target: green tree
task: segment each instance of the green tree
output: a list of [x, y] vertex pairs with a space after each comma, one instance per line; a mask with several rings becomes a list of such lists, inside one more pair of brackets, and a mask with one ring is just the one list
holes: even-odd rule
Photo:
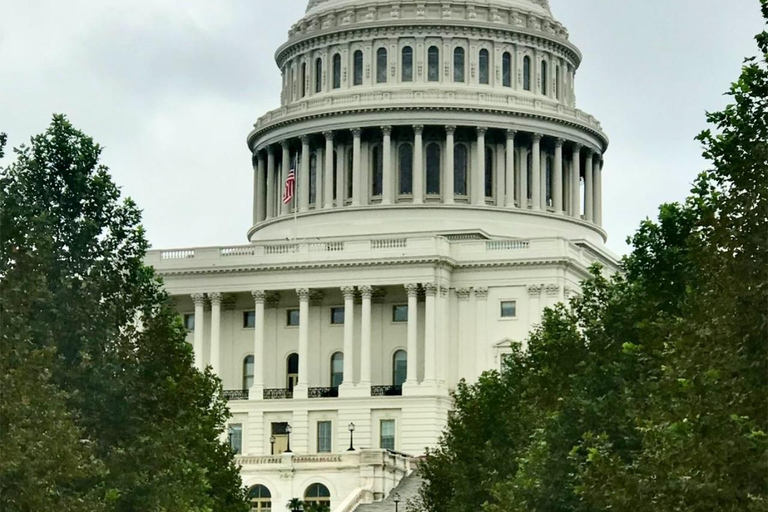
[[[58, 508], [37, 505], [37, 495], [47, 490], [35, 482], [49, 482], [49, 492], [65, 500], [89, 499], [103, 510], [232, 511], [247, 510], [238, 470], [229, 448], [220, 441], [228, 411], [219, 394], [220, 384], [212, 374], [195, 371], [183, 328], [153, 271], [142, 263], [148, 245], [140, 221], [140, 211], [130, 199], [122, 200], [105, 167], [99, 164], [101, 148], [61, 116], [55, 116], [48, 130], [15, 151], [16, 160], [0, 172], [0, 359], [15, 386], [1, 401], [3, 459], [0, 476], [0, 503], [5, 511]], [[61, 439], [60, 450], [65, 451], [70, 461], [54, 471], [32, 464], [53, 438]], [[24, 435], [38, 439], [24, 448]], [[25, 417], [29, 427], [21, 431]], [[17, 477], [21, 467], [26, 478]], [[26, 407], [20, 410], [14, 399]]]

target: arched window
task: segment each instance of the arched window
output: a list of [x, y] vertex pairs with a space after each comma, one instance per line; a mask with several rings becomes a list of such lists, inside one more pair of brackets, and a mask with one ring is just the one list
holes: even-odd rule
[[331, 387], [339, 387], [343, 381], [344, 365], [344, 357], [342, 352], [337, 352], [332, 355], [331, 360], [331, 368], [330, 381]]
[[553, 206], [553, 191], [552, 189], [553, 185], [553, 161], [551, 157], [546, 157], [546, 206]]
[[459, 47], [454, 50], [454, 82], [465, 82], [465, 52], [463, 48]]
[[512, 64], [511, 55], [509, 52], [505, 52], [502, 57], [502, 81], [504, 87], [511, 87], [512, 83]]
[[322, 58], [317, 58], [315, 62], [315, 93], [319, 93], [322, 92], [322, 85], [323, 63]]
[[387, 54], [387, 50], [384, 48], [380, 48], [377, 50], [376, 61], [376, 71], [377, 83], [387, 83], [387, 67], [388, 63]]
[[317, 192], [317, 167], [318, 161], [317, 154], [313, 153], [310, 158], [310, 187], [309, 204], [316, 204]]
[[413, 50], [411, 46], [407, 46], [402, 49], [402, 82], [413, 82]]
[[255, 485], [248, 490], [248, 498], [252, 512], [258, 512], [262, 511], [267, 512], [271, 511], [271, 493], [264, 485]]
[[330, 506], [330, 492], [327, 487], [320, 483], [316, 483], [309, 486], [306, 490], [304, 496], [304, 502], [313, 504]]
[[479, 54], [479, 78], [480, 84], [489, 84], [490, 76], [490, 58], [488, 50], [482, 49]]
[[426, 155], [427, 159], [426, 166], [426, 193], [429, 195], [440, 195], [441, 161], [441, 147], [436, 143], [430, 143], [426, 149]]
[[454, 148], [454, 194], [458, 196], [464, 196], [468, 195], [467, 190], [468, 158], [468, 151], [466, 145], [462, 144], [456, 144]]
[[555, 88], [556, 100], [560, 100], [561, 93], [560, 90], [561, 86], [560, 85], [561, 77], [560, 72], [561, 74], [561, 69], [559, 65], [555, 68], [556, 73], [555, 74]]
[[541, 93], [546, 96], [548, 92], [548, 72], [547, 74], [548, 69], [546, 61], [541, 61]]
[[435, 82], [439, 81], [440, 73], [440, 49], [436, 46], [431, 46], [428, 50], [428, 81]]
[[531, 60], [529, 56], [525, 56], [523, 60], [523, 89], [527, 91], [531, 91]]
[[341, 57], [338, 53], [333, 56], [333, 88], [338, 90], [341, 86]]
[[346, 193], [347, 199], [352, 198], [353, 194], [353, 189], [354, 181], [353, 177], [354, 171], [354, 152], [352, 148], [348, 148], [346, 156], [347, 156], [346, 169], [346, 184], [347, 188]]
[[381, 196], [383, 188], [383, 150], [382, 146], [377, 144], [377, 145], [373, 147], [372, 154], [372, 169], [371, 192], [372, 196]]
[[362, 85], [363, 81], [363, 52], [360, 50], [356, 50], [353, 55], [353, 85], [355, 86]]
[[393, 386], [402, 386], [407, 378], [407, 353], [403, 350], [397, 350], [393, 357]]
[[305, 61], [301, 66], [300, 85], [299, 83], [300, 90], [300, 94], [302, 98], [306, 96], [306, 83], [307, 69], [307, 65]]
[[399, 194], [404, 195], [410, 195], [413, 191], [412, 187], [413, 177], [413, 149], [411, 144], [402, 144], [399, 148]]
[[286, 385], [288, 390], [292, 392], [295, 386], [298, 382], [299, 370], [299, 363], [300, 363], [298, 354], [293, 353], [288, 356], [286, 363], [287, 380]]
[[254, 379], [254, 355], [249, 355], [244, 358], [243, 363], [243, 372], [242, 389], [247, 390], [253, 387]]
[[485, 197], [494, 197], [494, 150], [490, 147], [486, 147], [485, 156]]

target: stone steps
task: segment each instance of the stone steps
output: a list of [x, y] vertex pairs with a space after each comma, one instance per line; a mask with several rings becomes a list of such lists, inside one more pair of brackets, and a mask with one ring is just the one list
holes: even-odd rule
[[399, 494], [399, 512], [406, 512], [408, 502], [417, 498], [423, 481], [418, 469], [413, 471], [410, 475], [400, 481], [397, 487], [382, 501], [358, 506], [354, 512], [395, 512], [394, 494]]

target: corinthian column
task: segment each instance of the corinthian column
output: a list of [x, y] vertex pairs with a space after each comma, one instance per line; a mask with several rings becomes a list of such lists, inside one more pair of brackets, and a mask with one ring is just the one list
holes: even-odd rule
[[220, 354], [221, 316], [221, 310], [222, 294], [217, 292], [209, 294], [209, 296], [211, 303], [212, 318], [211, 333], [210, 362], [213, 373], [218, 375], [220, 371]]
[[299, 211], [302, 212], [306, 212], [309, 206], [310, 186], [310, 152], [309, 137], [305, 135], [301, 137], [302, 146], [301, 169], [298, 179]]
[[344, 366], [342, 387], [352, 387], [354, 384], [354, 300], [355, 288], [351, 286], [341, 288], [344, 298], [345, 309], [344, 312], [344, 340], [343, 344], [344, 348]]
[[197, 293], [192, 295], [195, 307], [194, 343], [193, 341], [194, 363], [196, 368], [202, 371], [205, 367], [203, 358], [204, 342], [204, 318], [205, 294], [201, 293]]
[[602, 184], [603, 164], [602, 155], [598, 153], [595, 156], [593, 165], [594, 165], [593, 177], [594, 181], [594, 220], [597, 225], [602, 226], [603, 222], [602, 203]]
[[418, 384], [418, 292], [418, 284], [407, 284], [405, 286], [408, 297], [407, 345], [407, 378], [406, 385], [412, 385], [414, 386]]
[[325, 162], [324, 169], [325, 177], [323, 181], [324, 185], [324, 209], [329, 209], [333, 207], [333, 179], [334, 157], [334, 133], [331, 131], [322, 132], [325, 137], [326, 144], [325, 149]]
[[585, 220], [591, 223], [594, 219], [593, 198], [593, 153], [591, 149], [588, 149], [585, 165]]
[[555, 157], [553, 175], [553, 198], [555, 213], [559, 214], [563, 214], [563, 149], [564, 139], [560, 138], [556, 139], [555, 152]]
[[412, 181], [413, 193], [413, 204], [422, 204], [424, 195], [424, 179], [423, 156], [423, 131], [424, 127], [421, 125], [417, 125], [413, 127], [414, 131], [414, 152], [413, 175]]
[[383, 135], [382, 156], [383, 176], [382, 191], [383, 195], [381, 204], [388, 205], [394, 203], [394, 171], [392, 163], [392, 149], [391, 140], [392, 126], [384, 126], [381, 128]]
[[298, 382], [294, 389], [294, 397], [299, 398], [307, 398], [309, 385], [309, 305], [310, 291], [307, 289], [297, 289], [296, 292], [299, 298], [300, 305], [299, 318], [299, 369]]
[[514, 208], [515, 204], [515, 167], [514, 163], [515, 157], [515, 140], [517, 132], [514, 130], [507, 130], [506, 135], [506, 161], [505, 165], [506, 177], [505, 206], [509, 208]]
[[264, 364], [265, 352], [264, 348], [265, 326], [265, 306], [266, 292], [259, 290], [252, 292], [255, 308], [254, 337], [254, 345], [253, 349], [254, 361], [254, 375], [253, 386], [249, 393], [249, 400], [260, 400], [263, 398], [264, 382]]
[[265, 219], [269, 220], [274, 217], [275, 207], [275, 161], [274, 150], [272, 146], [267, 146], [267, 172], [266, 195], [266, 212]]
[[572, 198], [571, 211], [571, 215], [579, 219], [581, 214], [580, 179], [581, 170], [580, 167], [580, 156], [582, 145], [580, 144], [575, 144], [573, 152], [572, 177], [571, 183], [572, 187], [571, 198]]
[[541, 198], [542, 194], [541, 185], [541, 144], [542, 134], [533, 134], [532, 157], [532, 194], [533, 210], [542, 210], [542, 203]]
[[361, 152], [361, 129], [357, 128], [352, 130], [353, 138], [353, 162], [352, 177], [353, 189], [352, 206], [359, 206], [361, 203], [361, 181], [362, 177], [361, 164], [362, 157]]
[[359, 286], [362, 297], [362, 312], [361, 335], [361, 351], [360, 358], [361, 362], [360, 377], [360, 384], [363, 386], [371, 386], [371, 349], [372, 321], [372, 300], [373, 288], [370, 286]]
[[436, 297], [438, 288], [435, 283], [427, 283], [423, 285], [426, 293], [425, 320], [425, 343], [424, 382], [434, 384], [436, 377]]
[[485, 164], [486, 156], [485, 139], [487, 128], [479, 127], [477, 130], [477, 162], [475, 166], [474, 195], [474, 204], [479, 205], [485, 205]]
[[442, 181], [442, 188], [443, 202], [446, 204], [453, 204], [455, 191], [455, 162], [454, 158], [455, 138], [455, 134], [456, 126], [445, 126], [446, 136], [444, 175]]

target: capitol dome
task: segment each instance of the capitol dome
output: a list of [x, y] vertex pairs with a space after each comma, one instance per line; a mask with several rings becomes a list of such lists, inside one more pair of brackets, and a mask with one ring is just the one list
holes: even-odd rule
[[[348, 8], [352, 6], [357, 7], [368, 4], [378, 4], [381, 0], [309, 0], [307, 8], [307, 13], [311, 15], [319, 13], [325, 10], [340, 8]], [[531, 12], [535, 12], [541, 14], [551, 14], [549, 4], [549, 0], [495, 0], [480, 3], [494, 4], [509, 8], [523, 9]], [[456, 1], [455, 4], [463, 3], [460, 1]], [[426, 4], [427, 2], [421, 2]]]

